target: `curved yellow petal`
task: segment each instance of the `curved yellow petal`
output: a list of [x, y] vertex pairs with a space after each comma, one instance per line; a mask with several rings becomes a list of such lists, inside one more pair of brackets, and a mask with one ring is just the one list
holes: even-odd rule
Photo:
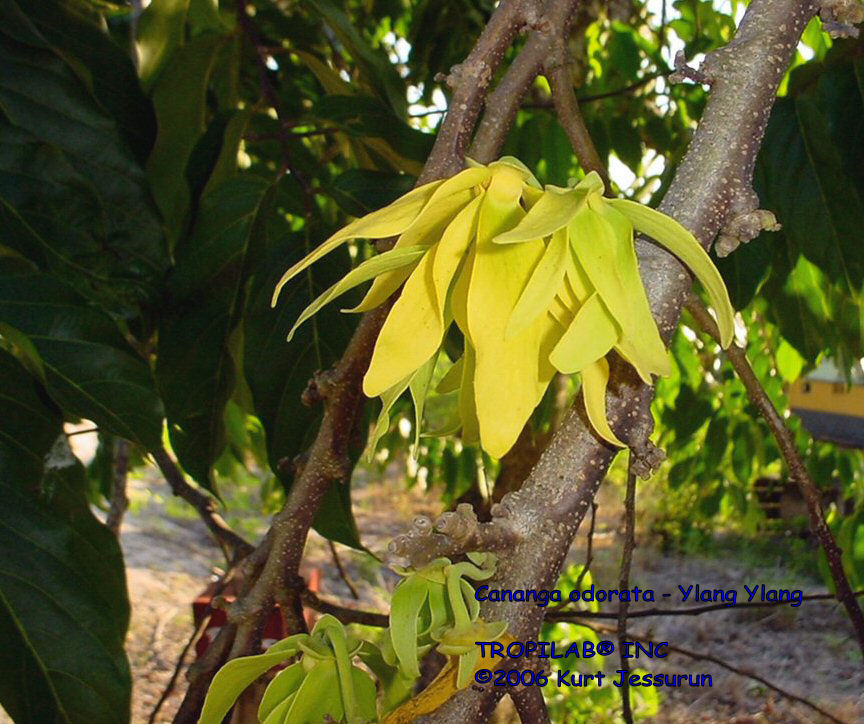
[[450, 301], [450, 309], [457, 325], [467, 340], [471, 343], [471, 336], [468, 324], [468, 314], [467, 310], [469, 286], [473, 270], [475, 255], [475, 246], [470, 246], [467, 252], [466, 257], [461, 269], [457, 273], [456, 281], [453, 285]]
[[[411, 225], [397, 240], [394, 249], [416, 246], [430, 247], [440, 240], [443, 233], [461, 209], [472, 200], [472, 191], [463, 189], [437, 199], [433, 197]], [[355, 307], [347, 311], [354, 312], [364, 312], [379, 305], [395, 293], [410, 275], [412, 270], [403, 268], [383, 274], [376, 279], [361, 302]], [[457, 177], [452, 177], [445, 184]]]
[[625, 215], [638, 230], [654, 239], [676, 256], [693, 272], [707, 292], [712, 306], [717, 314], [718, 326], [721, 336], [721, 343], [724, 348], [731, 344], [734, 334], [734, 312], [725, 285], [719, 272], [704, 249], [692, 233], [672, 218], [660, 212], [632, 201], [612, 198], [608, 203]]
[[271, 304], [275, 305], [282, 287], [292, 278], [319, 259], [350, 239], [357, 238], [384, 238], [400, 234], [411, 225], [436, 190], [444, 182], [436, 181], [412, 190], [389, 205], [364, 216], [347, 225], [333, 235], [300, 261], [288, 269], [276, 285]]
[[580, 181], [576, 184], [575, 188], [586, 193], [604, 193], [605, 185], [601, 177], [597, 171], [591, 171]]
[[588, 365], [605, 356], [618, 340], [620, 330], [598, 294], [594, 293], [579, 310], [567, 330], [558, 342], [550, 355], [550, 360], [557, 370], [566, 374], [572, 374], [578, 372]]
[[542, 188], [534, 175], [526, 165], [516, 157], [506, 155], [489, 164], [489, 169], [499, 169], [503, 167], [509, 168], [517, 171], [526, 183], [535, 188]]
[[521, 333], [539, 316], [546, 312], [562, 285], [567, 266], [567, 258], [570, 253], [566, 230], [561, 229], [554, 233], [540, 261], [534, 270], [509, 319], [505, 333], [505, 339], [509, 340]]
[[479, 166], [464, 169], [453, 176], [443, 181], [430, 199], [430, 204], [437, 202], [451, 195], [461, 193], [479, 187], [487, 181], [493, 172], [487, 166]]
[[506, 165], [498, 167], [492, 176], [483, 198], [480, 210], [477, 235], [479, 241], [485, 242], [502, 233], [508, 231], [521, 221], [525, 214], [519, 203], [524, 185], [522, 174], [518, 170]]
[[290, 330], [287, 339], [291, 340], [298, 327], [328, 303], [340, 295], [380, 274], [411, 265], [425, 253], [426, 249], [419, 247], [409, 247], [411, 248], [395, 249], [373, 257], [360, 264], [338, 282], [329, 288], [311, 303], [301, 314]]
[[594, 294], [594, 289], [584, 268], [576, 256], [571, 240], [571, 254], [568, 254], [566, 274], [566, 282], [567, 292], [571, 301], [576, 300], [577, 305], [582, 305], [593, 292]]
[[606, 389], [608, 384], [609, 374], [608, 363], [604, 357], [585, 367], [581, 372], [582, 382], [583, 399], [588, 417], [592, 426], [602, 439], [618, 447], [626, 447], [625, 443], [619, 440], [609, 425], [606, 415]]
[[423, 258], [409, 278], [383, 325], [378, 337], [369, 367], [363, 381], [363, 392], [369, 397], [377, 396], [413, 373], [433, 355], [440, 345], [444, 332], [443, 316], [438, 307], [432, 276], [432, 269], [435, 249], [431, 249]]
[[467, 249], [476, 236], [479, 212], [483, 197], [479, 195], [460, 211], [447, 227], [435, 249], [435, 257], [433, 261], [433, 283], [435, 287], [439, 309], [443, 311], [451, 283], [460, 265], [465, 260]]
[[543, 238], [566, 226], [585, 202], [585, 194], [579, 191], [571, 189], [560, 189], [547, 186], [543, 194], [530, 209], [522, 221], [513, 229], [498, 235], [494, 239], [495, 243], [502, 244], [519, 243]]
[[509, 179], [502, 179], [497, 189], [500, 172], [493, 177], [481, 209], [480, 228], [467, 297], [467, 323], [476, 356], [474, 391], [482, 447], [492, 455], [500, 458], [511, 448], [555, 372], [547, 358], [560, 333], [560, 328], [549, 315], [541, 315], [523, 333], [511, 340], [505, 341], [505, 329], [510, 316], [534, 268], [546, 249], [541, 239], [516, 245], [496, 245], [490, 240], [522, 213], [519, 207], [505, 202], [506, 197], [513, 198], [513, 187]]
[[597, 291], [621, 329], [620, 347], [628, 351], [628, 357], [643, 379], [650, 379], [650, 374], [667, 375], [672, 371], [668, 354], [657, 329], [639, 272], [632, 234], [632, 228], [626, 218], [612, 208], [607, 207], [604, 200], [598, 196], [596, 200], [574, 217], [569, 226], [571, 243], [592, 285]]
[[559, 295], [556, 295], [547, 313], [565, 330], [568, 328], [575, 315], [568, 305], [564, 303]]

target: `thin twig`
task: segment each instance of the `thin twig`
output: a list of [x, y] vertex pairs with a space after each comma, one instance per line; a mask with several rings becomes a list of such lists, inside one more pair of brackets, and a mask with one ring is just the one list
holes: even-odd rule
[[578, 576], [573, 590], [581, 590], [581, 586], [584, 579], [590, 570], [590, 567], [593, 561], [593, 539], [595, 530], [596, 516], [598, 505], [595, 500], [591, 500], [591, 514], [589, 528], [586, 545], [586, 555], [583, 567]]
[[114, 446], [112, 487], [109, 511], [106, 520], [106, 525], [115, 535], [119, 535], [123, 518], [129, 504], [127, 492], [127, 478], [130, 447], [128, 441], [117, 437]]
[[348, 576], [342, 564], [334, 544], [333, 541], [328, 539], [327, 541], [333, 561], [338, 571], [340, 577], [348, 589], [355, 600], [359, 600], [359, 595], [353, 583]]
[[[629, 590], [629, 579], [635, 541], [635, 511], [636, 475], [632, 468], [632, 451], [631, 461], [628, 467], [625, 500], [625, 530], [619, 574], [619, 591]], [[620, 601], [618, 609], [617, 624], [617, 633], [621, 668], [628, 673], [623, 677], [621, 689], [622, 707], [622, 717], [627, 724], [633, 724], [633, 717], [630, 699], [629, 684], [629, 664], [625, 654], [625, 641], [627, 641], [627, 622], [629, 603], [629, 599]]]
[[250, 554], [255, 549], [230, 527], [217, 510], [215, 501], [210, 497], [189, 484], [175, 462], [164, 448], [152, 451], [152, 456], [175, 495], [185, 500], [194, 507], [222, 550], [229, 565]]
[[90, 428], [68, 432], [65, 433], [66, 437], [70, 437], [84, 434], [97, 433], [99, 428], [93, 427], [95, 428]]
[[[653, 81], [659, 78], [668, 76], [672, 71], [660, 71], [648, 75], [626, 86], [608, 91], [594, 94], [577, 95], [577, 100], [580, 105], [599, 101], [633, 92]], [[523, 104], [521, 108], [528, 109], [550, 109], [554, 108], [554, 103], [551, 97], [550, 98]]]
[[301, 599], [304, 605], [319, 612], [332, 615], [344, 623], [353, 623], [384, 628], [389, 627], [389, 619], [387, 614], [348, 608], [332, 602], [321, 599], [313, 592], [306, 589], [301, 594]]
[[197, 626], [179, 654], [175, 667], [169, 680], [159, 699], [156, 703], [148, 719], [148, 724], [154, 724], [159, 712], [164, 704], [174, 691], [180, 673], [184, 667], [186, 658], [189, 652], [206, 630], [211, 618], [212, 612], [211, 608], [202, 619]]
[[575, 94], [569, 69], [569, 49], [565, 43], [561, 43], [558, 53], [547, 65], [546, 76], [549, 82], [553, 100], [558, 117], [569, 139], [581, 166], [587, 172], [596, 171], [604, 181], [605, 186], [609, 189], [609, 180], [605, 165], [599, 155], [584, 122]]
[[469, 152], [470, 157], [482, 163], [487, 163], [495, 159], [511, 127], [525, 95], [540, 72], [558, 39], [568, 37], [573, 16], [580, 0], [555, 0], [548, 4], [544, 16], [536, 23], [527, 41], [498, 84], [488, 97], [485, 104], [485, 110]]
[[[724, 660], [710, 654], [701, 653], [667, 643], [666, 648], [670, 651], [695, 660], [702, 660], [707, 661], [735, 674], [758, 682], [789, 700], [802, 704], [837, 724], [845, 724], [844, 722], [816, 704], [805, 698], [788, 691], [766, 679], [760, 675], [733, 665]], [[616, 631], [610, 627], [592, 626], [585, 624], [579, 624], [599, 634], [611, 634]], [[630, 632], [630, 637], [634, 640], [644, 642], [653, 642], [650, 637], [643, 636]]]
[[[846, 609], [863, 656], [864, 652], [864, 616], [843, 568], [842, 553], [827, 523], [818, 489], [798, 451], [791, 433], [762, 386], [747, 358], [746, 351], [734, 343], [725, 351], [746, 390], [750, 400], [757, 409], [771, 431], [785, 460], [791, 478], [796, 483], [807, 506], [811, 529], [819, 541], [825, 555], [835, 587], [837, 600], [841, 602]], [[698, 298], [691, 293], [686, 304], [688, 310], [705, 332], [709, 334], [715, 341], [719, 340], [719, 332], [713, 318]]]
[[[746, 608], [769, 608], [786, 605], [790, 605], [790, 601], [775, 601], [755, 602], [736, 603], [733, 607], [726, 603], [719, 603], [696, 607], [682, 608], [651, 608], [628, 612], [628, 619], [641, 618], [675, 616], [695, 616], [723, 610]], [[583, 618], [617, 620], [619, 614], [611, 612], [571, 611], [555, 609], [547, 614], [546, 619], [552, 621], [563, 620], [577, 615]], [[813, 594], [800, 597], [802, 602], [825, 600], [831, 600], [836, 602], [836, 595], [829, 593], [823, 594]], [[853, 592], [855, 597], [864, 597], [864, 590]]]

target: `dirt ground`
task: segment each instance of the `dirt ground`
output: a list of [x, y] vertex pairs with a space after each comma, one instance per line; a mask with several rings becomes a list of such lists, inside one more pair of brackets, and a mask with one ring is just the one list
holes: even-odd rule
[[[631, 631], [702, 654], [714, 655], [819, 705], [844, 722], [864, 722], [864, 671], [840, 606], [826, 601], [767, 609], [734, 608], [694, 617], [645, 618], [632, 622]], [[122, 541], [127, 560], [133, 612], [128, 648], [134, 679], [133, 722], [146, 722], [171, 675], [179, 653], [191, 633], [191, 600], [211, 581], [220, 556], [196, 519], [182, 520], [164, 517], [163, 486], [138, 480], [132, 488], [136, 504], [124, 522]], [[643, 666], [653, 672], [710, 673], [713, 687], [671, 689], [655, 722], [818, 722], [827, 720], [805, 706], [788, 701], [760, 683], [706, 662], [673, 655]], [[735, 559], [666, 556], [651, 548], [637, 548], [631, 584], [655, 590], [659, 606], [681, 605], [677, 585], [736, 589], [743, 599], [743, 584], [801, 588], [807, 594], [825, 591], [818, 579], [802, 579], [783, 565], [783, 548], [778, 546], [777, 561], [755, 568]], [[322, 539], [312, 534], [307, 553], [308, 565], [321, 571], [321, 595], [350, 606], [387, 611], [386, 592], [396, 580], [368, 556], [339, 546], [339, 555], [361, 599], [356, 603], [334, 567], [330, 551]], [[356, 490], [356, 516], [367, 547], [382, 555], [390, 539], [420, 512], [435, 513], [420, 491], [406, 491], [396, 479]], [[620, 506], [609, 491], [601, 493], [594, 543], [595, 555], [592, 571], [598, 588], [614, 588], [617, 577]], [[170, 722], [182, 697], [184, 682], [182, 677], [155, 721]], [[574, 563], [584, 560], [585, 524], [570, 554]], [[514, 720], [505, 709], [498, 720]], [[675, 594], [663, 600], [661, 592]]]

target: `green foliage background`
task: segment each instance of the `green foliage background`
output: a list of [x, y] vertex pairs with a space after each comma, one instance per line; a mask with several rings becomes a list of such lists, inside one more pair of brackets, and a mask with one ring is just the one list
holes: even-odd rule
[[[110, 494], [111, 464], [82, 468], [61, 433], [64, 421], [91, 420], [100, 428], [100, 460], [109, 459], [116, 437], [130, 441], [141, 456], [168, 443], [195, 484], [215, 495], [237, 465], [257, 470], [265, 491], [290, 488], [296, 458], [314, 435], [320, 410], [302, 405], [301, 394], [314, 373], [337, 360], [357, 320], [328, 307], [286, 344], [287, 330], [306, 304], [372, 250], [361, 244], [325, 260], [286, 289], [276, 310], [269, 307], [273, 285], [283, 271], [352, 216], [380, 207], [410, 188], [431, 147], [446, 90], [434, 77], [462, 60], [493, 10], [490, 0], [253, 0], [247, 20], [239, 23], [236, 4], [214, 0], [154, 0], [138, 19], [128, 6], [106, 0], [0, 0], [0, 485], [0, 701], [18, 722], [112, 722], [126, 720], [131, 678], [123, 649], [129, 614], [121, 552], [115, 540], [90, 511]], [[789, 409], [783, 387], [829, 357], [848, 370], [861, 358], [864, 202], [864, 59], [861, 41], [831, 42], [815, 20], [776, 105], [755, 174], [762, 205], [776, 213], [784, 231], [764, 235], [719, 263], [747, 331], [748, 355], [777, 407]], [[671, 37], [692, 57], [730, 41], [742, 3], [675, 0], [662, 15], [637, 2], [610, 10], [598, 2], [582, 6], [574, 36], [574, 77], [591, 135], [619, 178], [636, 177], [622, 192], [647, 203], [661, 198], [707, 100], [701, 86], [668, 84]], [[652, 484], [662, 490], [657, 527], [678, 540], [731, 522], [752, 532], [762, 521], [751, 487], [756, 477], [782, 474], [779, 452], [722, 355], [686, 318], [672, 346], [678, 372], [657, 387], [658, 440], [670, 460]], [[864, 584], [864, 499], [860, 454], [813, 442], [793, 417], [798, 442], [819, 484], [835, 490], [848, 515], [834, 517], [851, 579]], [[537, 170], [540, 181], [561, 184], [581, 173], [551, 110], [546, 82], [539, 79], [504, 149]], [[450, 503], [496, 473], [497, 464], [454, 439], [423, 442], [417, 453], [433, 492]], [[320, 532], [347, 545], [361, 545], [351, 513], [349, 485], [335, 488], [315, 524]], [[394, 414], [380, 465], [408, 449]], [[535, 414], [535, 431], [546, 430], [555, 411], [551, 399]]]

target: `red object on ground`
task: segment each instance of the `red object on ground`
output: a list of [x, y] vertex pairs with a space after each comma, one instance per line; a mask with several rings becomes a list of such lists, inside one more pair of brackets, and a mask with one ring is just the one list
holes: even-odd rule
[[[218, 588], [217, 582], [212, 582], [192, 601], [193, 624], [196, 629], [209, 612], [210, 617], [205, 630], [195, 645], [196, 657], [201, 657], [227, 620], [227, 613], [222, 607], [211, 611], [210, 604]], [[262, 637], [262, 648], [264, 649], [286, 636], [285, 628], [277, 603], [267, 617]], [[319, 568], [313, 568], [305, 577], [307, 588], [316, 594], [320, 588], [321, 574]], [[233, 581], [220, 595], [226, 602], [233, 603], [236, 598], [237, 581]], [[307, 627], [311, 630], [317, 617], [316, 612], [303, 608]]]

